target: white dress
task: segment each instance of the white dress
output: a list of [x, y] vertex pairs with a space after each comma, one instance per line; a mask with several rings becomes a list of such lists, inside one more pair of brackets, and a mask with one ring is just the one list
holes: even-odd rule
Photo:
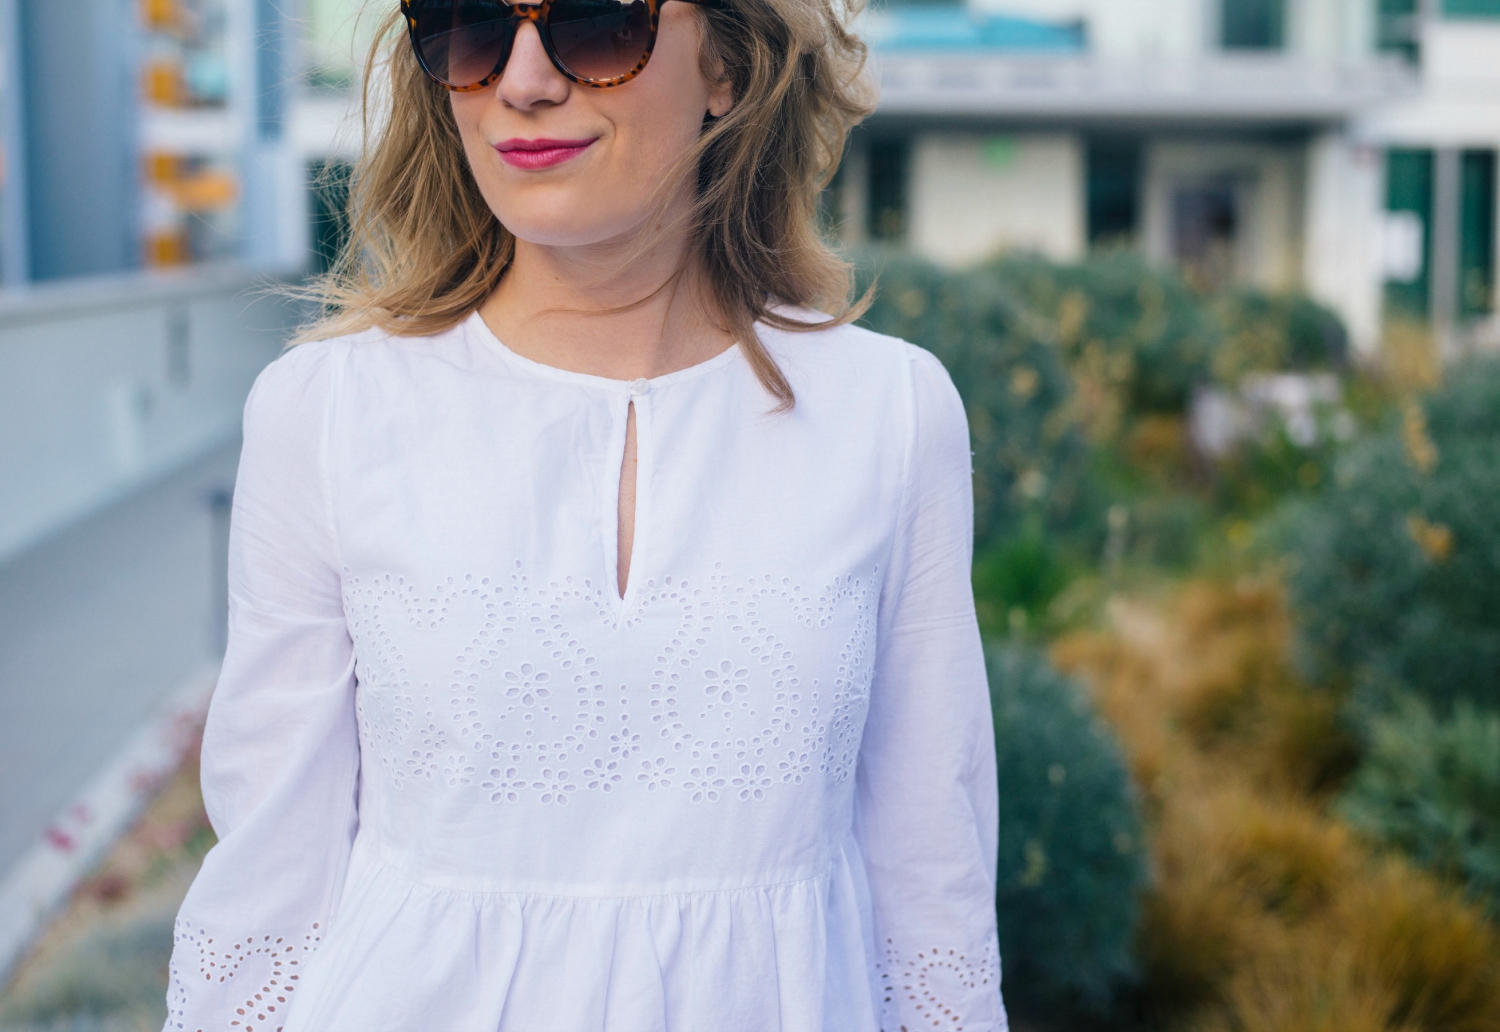
[[[476, 316], [429, 339], [364, 335], [296, 347], [262, 373], [248, 402], [231, 537], [229, 647], [203, 742], [203, 794], [220, 843], [209, 853], [177, 919], [166, 1029], [249, 1032], [846, 1032], [1005, 1029], [994, 911], [997, 792], [991, 714], [969, 579], [972, 542], [970, 460], [964, 410], [944, 370], [927, 351], [855, 328], [761, 335], [796, 391], [795, 409], [778, 414], [738, 348], [676, 374], [629, 383], [562, 371], [510, 353]], [[616, 591], [617, 500], [627, 412], [637, 407], [638, 483], [633, 559], [624, 599]]]

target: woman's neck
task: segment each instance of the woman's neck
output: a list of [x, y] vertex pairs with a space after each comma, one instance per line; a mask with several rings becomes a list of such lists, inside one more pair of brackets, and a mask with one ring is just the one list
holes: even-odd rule
[[481, 317], [506, 347], [534, 361], [571, 371], [622, 380], [660, 376], [704, 362], [728, 348], [734, 340], [712, 315], [699, 268], [683, 261], [688, 242], [685, 238], [663, 242], [641, 255], [629, 256], [622, 244], [604, 244], [587, 247], [550, 247], [517, 241], [513, 263], [493, 295], [479, 309]]

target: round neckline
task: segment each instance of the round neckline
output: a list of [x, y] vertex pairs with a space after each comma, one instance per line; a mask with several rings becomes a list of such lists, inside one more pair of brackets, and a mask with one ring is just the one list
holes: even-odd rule
[[643, 380], [654, 390], [710, 372], [733, 361], [741, 351], [737, 341], [715, 356], [682, 369], [655, 377], [622, 380], [573, 371], [539, 362], [516, 353], [500, 340], [484, 321], [476, 309], [465, 321], [464, 326], [478, 335], [482, 343], [490, 347], [506, 361], [536, 374], [559, 381], [628, 395], [632, 394], [633, 388]]

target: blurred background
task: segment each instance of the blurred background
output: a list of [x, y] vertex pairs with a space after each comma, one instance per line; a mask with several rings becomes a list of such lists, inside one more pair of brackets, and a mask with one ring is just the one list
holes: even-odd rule
[[[950, 369], [969, 412], [975, 454], [977, 599], [989, 653], [1003, 804], [998, 893], [1006, 992], [1017, 1030], [1500, 1031], [1500, 393], [1500, 324], [1495, 313], [1500, 81], [1500, 0], [883, 0], [861, 15], [882, 97], [824, 195], [824, 225], [879, 292], [864, 322], [932, 349]], [[212, 838], [196, 788], [196, 742], [224, 638], [224, 553], [241, 407], [250, 384], [305, 313], [273, 292], [325, 267], [340, 245], [344, 197], [360, 142], [355, 109], [364, 51], [387, 7], [351, 0], [0, 0], [0, 897], [0, 1030], [157, 1029], [175, 908]]]

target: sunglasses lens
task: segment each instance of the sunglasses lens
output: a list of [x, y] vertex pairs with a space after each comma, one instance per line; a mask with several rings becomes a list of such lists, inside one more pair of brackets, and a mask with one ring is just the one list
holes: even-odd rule
[[555, 0], [548, 19], [548, 27], [553, 48], [558, 58], [567, 69], [580, 78], [597, 81], [615, 79], [634, 70], [650, 50], [651, 17], [645, 0]]
[[449, 85], [462, 87], [475, 85], [493, 73], [508, 56], [515, 33], [505, 4], [487, 0], [424, 0], [409, 6], [415, 22], [415, 35], [422, 58], [431, 74]]

